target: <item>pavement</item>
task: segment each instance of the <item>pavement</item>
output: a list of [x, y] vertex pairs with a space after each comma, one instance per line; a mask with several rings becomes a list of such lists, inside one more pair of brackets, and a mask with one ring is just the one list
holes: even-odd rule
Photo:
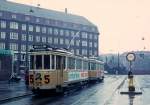
[[29, 95], [33, 94], [32, 93], [29, 89], [25, 84], [24, 80], [22, 80], [18, 82], [10, 82], [10, 83], [7, 81], [1, 81], [0, 84], [0, 103], [4, 101], [7, 101], [12, 99], [21, 97]]

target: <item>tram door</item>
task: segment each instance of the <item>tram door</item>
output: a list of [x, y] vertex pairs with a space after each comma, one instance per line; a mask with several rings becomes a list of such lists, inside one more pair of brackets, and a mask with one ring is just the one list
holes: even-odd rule
[[57, 84], [58, 86], [62, 86], [63, 82], [63, 77], [64, 63], [64, 57], [59, 55], [57, 55], [56, 58], [56, 65], [57, 79]]

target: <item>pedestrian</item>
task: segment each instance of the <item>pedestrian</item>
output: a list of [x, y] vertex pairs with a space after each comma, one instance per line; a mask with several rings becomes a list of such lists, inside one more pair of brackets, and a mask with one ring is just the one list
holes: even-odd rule
[[29, 74], [28, 70], [26, 70], [25, 75], [25, 83], [28, 87], [29, 83]]

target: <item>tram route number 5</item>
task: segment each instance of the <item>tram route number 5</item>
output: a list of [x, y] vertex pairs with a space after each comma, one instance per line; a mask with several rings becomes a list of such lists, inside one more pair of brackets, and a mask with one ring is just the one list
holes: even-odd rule
[[[50, 75], [44, 75], [44, 83], [47, 84], [50, 82]], [[42, 74], [38, 73], [35, 78], [35, 80], [39, 80], [42, 81], [41, 75]], [[33, 83], [34, 81], [34, 76], [32, 75], [31, 74], [29, 80], [30, 78], [30, 83]]]
[[50, 77], [49, 79], [50, 76], [48, 75], [44, 75], [44, 79], [45, 79], [44, 81], [47, 85], [50, 81]]

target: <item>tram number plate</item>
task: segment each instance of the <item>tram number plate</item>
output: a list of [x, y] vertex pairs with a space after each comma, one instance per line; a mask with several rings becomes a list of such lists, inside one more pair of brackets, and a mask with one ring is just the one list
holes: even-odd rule
[[[44, 75], [44, 78], [42, 80], [42, 75], [39, 73], [38, 72], [35, 76], [35, 81], [37, 84], [41, 84], [41, 83], [43, 80], [45, 84], [49, 84], [50, 82], [50, 75]], [[30, 75], [30, 79], [29, 77], [30, 83], [34, 83], [34, 76], [32, 75]]]

